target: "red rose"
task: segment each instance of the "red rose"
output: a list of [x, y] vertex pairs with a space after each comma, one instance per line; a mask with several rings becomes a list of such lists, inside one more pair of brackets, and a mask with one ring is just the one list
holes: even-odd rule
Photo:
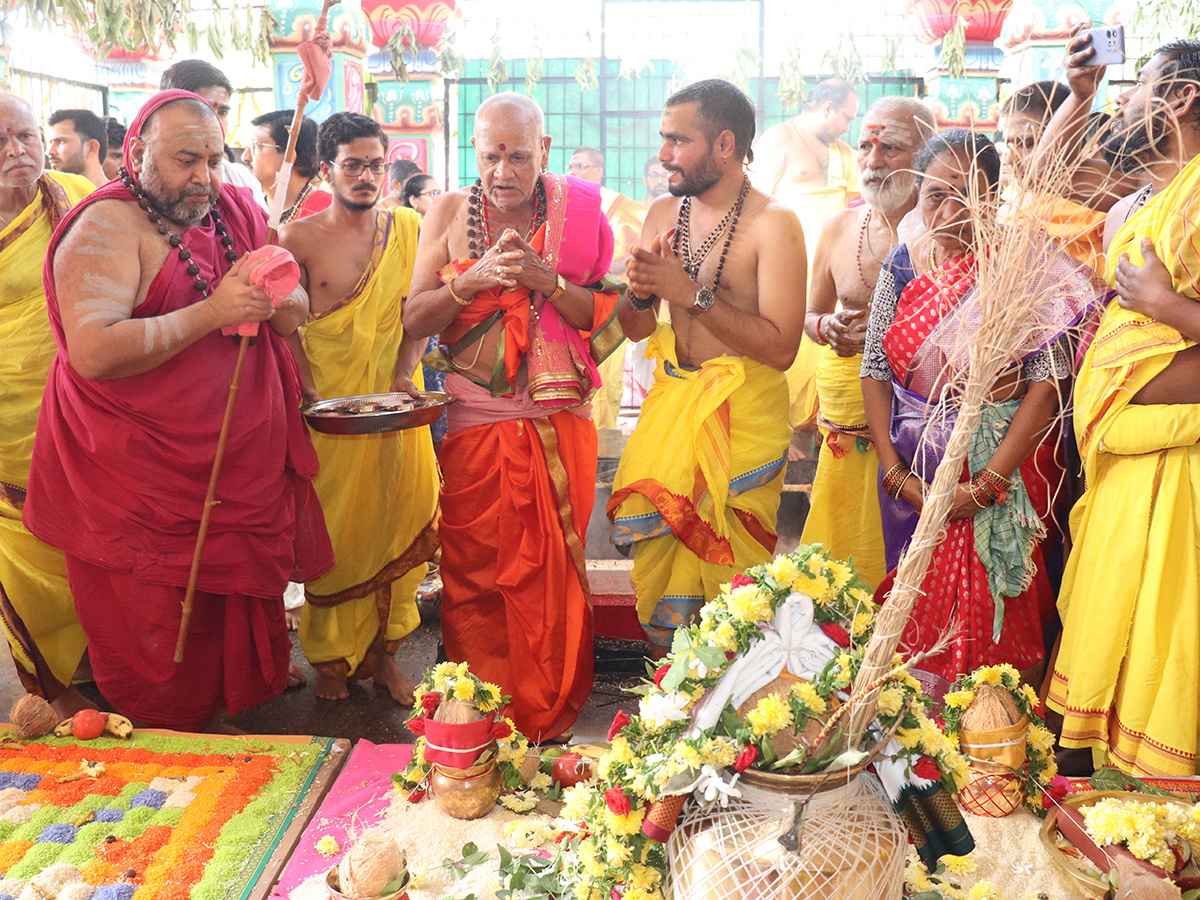
[[1043, 790], [1041, 802], [1044, 809], [1051, 809], [1060, 803], [1067, 794], [1072, 792], [1068, 779], [1061, 775], [1055, 775], [1051, 780], [1049, 785]]
[[754, 579], [743, 574], [738, 574], [733, 576], [731, 583], [731, 588], [736, 589], [740, 587], [752, 585], [756, 583]]
[[407, 724], [408, 729], [415, 735], [424, 735], [426, 732], [426, 719], [423, 717], [417, 717], [410, 720]]
[[841, 647], [846, 648], [850, 646], [851, 641], [850, 636], [846, 629], [834, 623], [818, 623], [820, 628], [827, 636]]
[[664, 664], [655, 671], [654, 678], [654, 683], [656, 688], [661, 688], [661, 683], [670, 668], [670, 665]]
[[408, 795], [408, 801], [414, 803], [419, 802], [427, 796], [427, 790], [423, 788], [415, 790]]
[[631, 722], [631, 718], [625, 711], [618, 711], [613, 720], [607, 732], [607, 740], [611, 741], [627, 725]]
[[759, 756], [759, 749], [754, 745], [748, 743], [734, 761], [734, 767], [737, 772], [743, 772], [752, 766]]
[[513, 728], [505, 721], [501, 720], [493, 724], [491, 731], [492, 738], [498, 740], [505, 740], [513, 734]]
[[913, 767], [914, 774], [924, 779], [931, 781], [938, 781], [942, 778], [943, 774], [937, 763], [932, 759], [926, 756], [921, 756]]
[[436, 692], [427, 692], [421, 696], [421, 704], [427, 716], [432, 716], [440, 704], [442, 698], [440, 694]]
[[627, 816], [632, 810], [632, 806], [627, 796], [623, 790], [619, 788], [611, 788], [605, 791], [604, 796], [607, 807], [614, 815]]

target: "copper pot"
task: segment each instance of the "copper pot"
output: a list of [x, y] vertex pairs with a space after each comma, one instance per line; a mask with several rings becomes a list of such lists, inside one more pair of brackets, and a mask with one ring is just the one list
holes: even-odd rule
[[433, 764], [430, 775], [430, 790], [439, 808], [450, 817], [466, 820], [481, 818], [489, 813], [499, 797], [503, 786], [503, 780], [495, 759], [467, 769], [459, 769]]

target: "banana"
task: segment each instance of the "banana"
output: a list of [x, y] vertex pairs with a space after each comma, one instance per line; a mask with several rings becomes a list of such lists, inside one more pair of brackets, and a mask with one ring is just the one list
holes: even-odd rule
[[134, 730], [132, 722], [126, 717], [113, 713], [107, 713], [107, 722], [104, 730], [105, 734], [118, 738], [127, 739], [131, 738]]
[[73, 736], [73, 720], [69, 717], [58, 724], [53, 732], [56, 737], [68, 737]]

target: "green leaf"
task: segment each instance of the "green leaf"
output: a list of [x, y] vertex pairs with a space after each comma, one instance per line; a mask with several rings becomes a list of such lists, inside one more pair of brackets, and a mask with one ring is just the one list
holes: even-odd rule
[[771, 765], [776, 770], [802, 764], [807, 754], [806, 748], [798, 747]]
[[1104, 791], [1133, 791], [1161, 796], [1174, 796], [1171, 792], [1148, 784], [1135, 776], [1128, 775], [1113, 767], [1104, 767], [1093, 774], [1089, 780], [1089, 784], [1097, 790]]
[[726, 662], [725, 652], [716, 647], [708, 646], [696, 646], [691, 650], [695, 657], [709, 669], [715, 669], [723, 666]]
[[679, 653], [661, 682], [661, 688], [665, 691], [671, 691], [680, 686], [686, 677], [688, 672], [688, 655], [685, 653]]

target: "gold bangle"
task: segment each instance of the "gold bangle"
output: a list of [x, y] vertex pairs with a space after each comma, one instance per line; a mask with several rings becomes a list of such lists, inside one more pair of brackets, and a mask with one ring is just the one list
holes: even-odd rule
[[453, 300], [462, 307], [467, 307], [472, 303], [472, 299], [464, 299], [458, 295], [456, 293], [453, 289], [452, 283], [453, 279], [445, 284]]
[[896, 487], [895, 493], [893, 499], [899, 500], [903, 487], [908, 479], [914, 475], [910, 469], [904, 473]]

